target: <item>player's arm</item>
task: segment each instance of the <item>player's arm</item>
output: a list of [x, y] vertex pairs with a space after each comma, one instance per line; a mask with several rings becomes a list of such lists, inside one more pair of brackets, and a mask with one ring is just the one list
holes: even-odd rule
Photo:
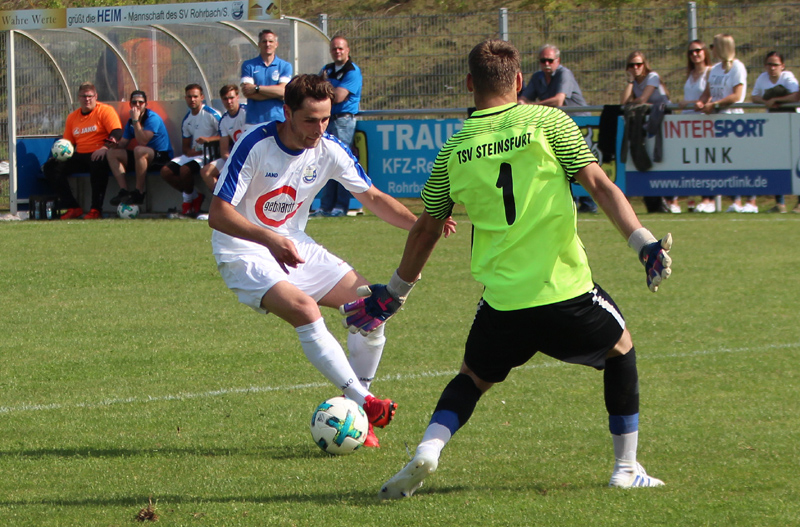
[[339, 86], [339, 87], [334, 88], [334, 95], [333, 104], [338, 104], [344, 102], [350, 94], [349, 90], [343, 87]]
[[555, 96], [542, 100], [538, 102], [539, 105], [555, 107], [562, 107], [566, 98], [566, 94], [559, 92]]
[[260, 244], [267, 248], [285, 272], [289, 273], [286, 266], [295, 268], [299, 264], [304, 263], [292, 241], [271, 230], [252, 223], [239, 213], [232, 204], [214, 195], [210, 206], [208, 223], [211, 228], [228, 235]]
[[372, 212], [382, 220], [396, 227], [409, 231], [417, 220], [416, 216], [407, 209], [407, 208], [394, 198], [382, 192], [372, 185], [368, 190], [362, 193], [353, 194], [362, 204], [366, 208]]
[[671, 275], [671, 259], [668, 254], [672, 244], [672, 237], [669, 233], [660, 241], [655, 238], [650, 231], [643, 227], [624, 194], [606, 175], [600, 166], [593, 162], [580, 169], [577, 173], [575, 179], [585, 188], [638, 255], [646, 270], [648, 287], [651, 291], [655, 292], [662, 281]]
[[230, 154], [230, 136], [226, 135], [222, 135], [220, 139], [220, 159], [227, 159]]
[[345, 316], [344, 325], [353, 333], [360, 332], [365, 335], [374, 330], [394, 315], [404, 303], [408, 295], [418, 279], [444, 229], [447, 220], [439, 220], [424, 212], [410, 230], [400, 265], [387, 284], [375, 284], [358, 288], [358, 294], [365, 297], [340, 307], [340, 313]]
[[424, 211], [419, 219], [414, 224], [409, 233], [400, 265], [397, 270], [397, 275], [406, 282], [413, 282], [417, 280], [443, 232], [446, 221], [437, 219]]
[[182, 152], [184, 156], [190, 157], [194, 157], [202, 155], [202, 151], [197, 151], [192, 148], [193, 143], [193, 139], [190, 137], [182, 137]]

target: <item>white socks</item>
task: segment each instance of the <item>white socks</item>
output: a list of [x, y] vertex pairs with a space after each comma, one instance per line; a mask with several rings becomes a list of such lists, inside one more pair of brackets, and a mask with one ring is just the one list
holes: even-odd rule
[[364, 336], [359, 333], [348, 333], [348, 338], [347, 342], [349, 353], [349, 362], [357, 377], [364, 387], [368, 390], [374, 378], [381, 359], [386, 339], [384, 335], [385, 326], [381, 325], [371, 333], [366, 336]]
[[427, 428], [419, 445], [417, 446], [416, 453], [428, 457], [432, 457], [438, 460], [442, 451], [446, 444], [450, 439], [452, 434], [448, 428], [438, 423], [431, 423]]
[[638, 446], [638, 431], [620, 435], [612, 434], [615, 459], [617, 463], [634, 464], [636, 463], [636, 459]]
[[371, 394], [359, 381], [342, 348], [334, 336], [327, 329], [322, 317], [314, 322], [296, 328], [303, 351], [308, 359], [322, 374], [348, 397], [356, 401], [359, 405], [363, 405], [366, 396]]
[[182, 194], [184, 204], [185, 203], [190, 203], [195, 199], [197, 198], [199, 194], [198, 193], [196, 188], [194, 188], [191, 194], [188, 194], [184, 192]]

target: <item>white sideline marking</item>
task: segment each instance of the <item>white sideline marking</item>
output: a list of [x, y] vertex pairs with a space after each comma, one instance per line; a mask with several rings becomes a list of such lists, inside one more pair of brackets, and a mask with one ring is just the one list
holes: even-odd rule
[[[9, 407], [0, 407], [0, 414], [6, 414], [52, 410], [75, 409], [92, 409], [124, 404], [132, 404], [171, 401], [180, 401], [215, 397], [232, 394], [265, 393], [277, 391], [312, 389], [329, 386], [328, 382], [320, 382], [283, 386], [253, 386], [246, 388], [228, 388], [196, 393], [185, 393], [156, 396], [120, 398], [108, 399], [96, 402], [36, 404], [24, 405]], [[730, 353], [740, 353], [773, 350], [800, 348], [800, 342], [785, 344], [774, 344], [756, 347], [722, 348], [711, 350], [699, 350], [681, 353], [665, 354], [657, 354], [636, 358], [646, 360], [670, 358], [684, 358], [696, 356]], [[455, 375], [456, 370], [422, 372], [414, 374], [398, 374], [381, 376], [381, 381], [407, 381], [415, 379], [451, 376]], [[526, 365], [515, 369], [522, 370], [564, 366], [566, 363], [555, 361]]]

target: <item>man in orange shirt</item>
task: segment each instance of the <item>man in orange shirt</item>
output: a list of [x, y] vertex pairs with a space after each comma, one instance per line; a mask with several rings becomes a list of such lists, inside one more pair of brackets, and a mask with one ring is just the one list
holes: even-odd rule
[[[106, 159], [108, 148], [119, 141], [122, 136], [121, 122], [115, 109], [108, 105], [97, 102], [97, 91], [92, 83], [82, 83], [78, 91], [79, 108], [68, 115], [63, 136], [75, 146], [75, 152], [70, 159], [60, 162], [51, 158], [43, 165], [43, 171], [47, 180], [59, 197], [60, 207], [68, 209], [61, 219], [73, 219], [82, 217], [86, 219], [98, 219], [102, 217], [102, 209], [109, 177], [109, 166]], [[73, 194], [68, 181], [68, 176], [79, 172], [89, 172], [92, 194], [90, 211], [86, 215]]]

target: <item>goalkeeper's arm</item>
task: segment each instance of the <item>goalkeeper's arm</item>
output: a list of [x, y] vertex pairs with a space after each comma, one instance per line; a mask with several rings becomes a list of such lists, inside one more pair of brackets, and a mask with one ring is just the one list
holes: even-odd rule
[[424, 212], [411, 229], [409, 233], [400, 267], [396, 271], [387, 285], [377, 284], [359, 289], [358, 293], [368, 297], [340, 306], [340, 312], [347, 317], [343, 323], [353, 332], [369, 333], [386, 321], [402, 306], [436, 245], [446, 221], [436, 219]]
[[593, 162], [579, 170], [575, 178], [590, 194], [607, 216], [636, 252], [640, 260], [644, 264], [647, 275], [647, 284], [649, 289], [654, 292], [658, 289], [659, 284], [671, 274], [671, 259], [668, 254], [672, 244], [672, 238], [669, 233], [659, 242], [647, 229], [643, 228], [626, 197], [622, 192], [607, 176], [600, 166]]

